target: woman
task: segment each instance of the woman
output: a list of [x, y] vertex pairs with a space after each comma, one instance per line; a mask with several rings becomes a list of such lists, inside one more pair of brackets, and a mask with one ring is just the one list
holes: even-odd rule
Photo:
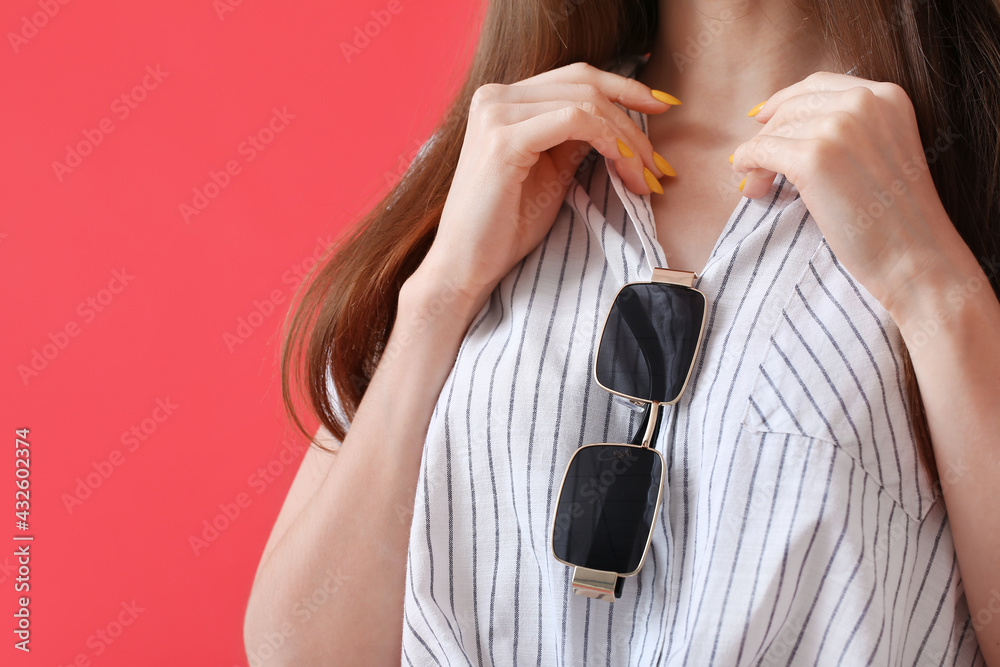
[[[286, 406], [301, 382], [322, 422], [315, 448], [307, 454], [263, 553], [245, 620], [250, 664], [1000, 664], [1000, 445], [997, 267], [1000, 143], [1000, 6], [989, 0], [951, 3], [619, 0], [491, 2], [468, 80], [441, 126], [400, 182], [315, 278], [291, 322], [283, 358]], [[667, 460], [663, 500], [644, 565], [612, 603], [572, 595], [571, 569], [553, 559], [549, 541], [558, 478], [575, 450], [588, 443], [630, 441], [639, 426], [636, 412], [590, 381], [601, 322], [621, 284], [648, 279], [656, 266], [689, 271], [708, 302], [703, 343], [683, 397], [665, 410], [654, 444]]]

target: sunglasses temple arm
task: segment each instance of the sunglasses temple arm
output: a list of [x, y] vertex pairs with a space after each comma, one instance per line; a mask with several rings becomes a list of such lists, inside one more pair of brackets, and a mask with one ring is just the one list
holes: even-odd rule
[[660, 411], [660, 405], [657, 401], [649, 403], [644, 411], [642, 420], [637, 431], [630, 444], [643, 447], [649, 447], [655, 439], [659, 429], [660, 423], [659, 415]]
[[[661, 420], [659, 419], [660, 407], [659, 403], [654, 402], [647, 404], [643, 414], [643, 418], [631, 443], [636, 446], [648, 447], [655, 439], [658, 433]], [[614, 598], [620, 598], [622, 594], [625, 577], [617, 576], [614, 588]]]

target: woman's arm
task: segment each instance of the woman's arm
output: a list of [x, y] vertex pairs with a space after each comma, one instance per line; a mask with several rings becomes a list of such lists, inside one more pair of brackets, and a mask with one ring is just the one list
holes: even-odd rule
[[[310, 451], [289, 495], [262, 561], [251, 594], [245, 618], [244, 634], [247, 652], [262, 659], [262, 665], [400, 664], [405, 564], [415, 488], [423, 444], [432, 411], [468, 324], [485, 301], [472, 303], [449, 290], [445, 281], [418, 271], [401, 289], [397, 318], [383, 356], [337, 454]], [[316, 460], [330, 468], [317, 487]]]
[[[433, 241], [423, 261], [401, 290], [394, 328], [338, 454], [319, 484], [307, 469], [297, 477], [275, 529], [273, 550], [265, 555], [252, 590], [245, 621], [245, 644], [260, 659], [259, 647], [275, 655], [268, 665], [399, 664], [402, 641], [404, 588], [410, 520], [422, 450], [431, 415], [466, 330], [497, 284], [549, 231], [577, 169], [592, 147], [607, 159], [615, 160], [628, 188], [643, 195], [651, 192], [646, 175], [657, 177], [652, 145], [637, 124], [611, 100], [646, 113], [661, 113], [670, 107], [640, 82], [577, 62], [510, 85], [490, 84], [478, 88], [470, 104], [469, 119], [458, 163]], [[309, 606], [314, 595], [326, 602]]]
[[[950, 263], [936, 261], [937, 268], [921, 274], [901, 288], [890, 312], [908, 348], [921, 393], [968, 605], [979, 644], [988, 665], [1000, 665], [1000, 305], [984, 272], [966, 246], [952, 251], [960, 259]], [[993, 266], [1000, 258], [989, 258], [991, 274], [999, 267]]]

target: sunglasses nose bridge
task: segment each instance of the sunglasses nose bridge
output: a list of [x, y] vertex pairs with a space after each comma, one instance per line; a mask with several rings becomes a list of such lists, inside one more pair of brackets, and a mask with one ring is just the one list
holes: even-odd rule
[[639, 445], [643, 447], [650, 447], [656, 432], [658, 423], [660, 403], [653, 401], [649, 403], [649, 417], [646, 423], [646, 427], [643, 433], [642, 439]]

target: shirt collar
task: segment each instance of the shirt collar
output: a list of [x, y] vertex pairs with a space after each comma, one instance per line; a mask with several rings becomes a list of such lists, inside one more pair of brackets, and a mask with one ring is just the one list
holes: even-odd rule
[[[704, 267], [669, 267], [666, 258], [666, 254], [658, 240], [649, 195], [639, 195], [626, 188], [611, 159], [605, 158], [606, 168], [613, 186], [634, 226], [644, 250], [646, 275], [642, 277], [648, 280], [654, 267], [675, 268], [686, 270], [699, 271], [699, 282], [703, 273], [720, 257], [739, 242], [750, 229], [742, 233], [734, 233], [733, 226], [740, 220], [747, 219], [747, 224], [754, 226], [752, 221], [761, 217], [753, 214], [759, 206], [759, 213], [772, 212], [799, 198], [797, 190], [782, 174], [777, 174], [768, 194], [754, 200], [743, 198], [731, 214]], [[639, 66], [648, 62], [649, 54], [631, 57], [609, 68], [609, 71], [634, 79]], [[648, 133], [646, 114], [623, 106], [616, 102], [640, 128], [644, 133]], [[857, 69], [857, 65], [846, 73], [852, 76]], [[743, 212], [752, 214], [744, 217]]]
[[[656, 236], [656, 229], [649, 196], [637, 194], [626, 188], [612, 160], [605, 157], [606, 166], [611, 182], [635, 228], [644, 250], [646, 274], [643, 278], [648, 280], [654, 267], [667, 267], [666, 255]], [[648, 60], [649, 54], [630, 57], [608, 71], [634, 79], [638, 67]], [[648, 132], [646, 114], [639, 111], [627, 108], [616, 102], [641, 129], [644, 133]]]

